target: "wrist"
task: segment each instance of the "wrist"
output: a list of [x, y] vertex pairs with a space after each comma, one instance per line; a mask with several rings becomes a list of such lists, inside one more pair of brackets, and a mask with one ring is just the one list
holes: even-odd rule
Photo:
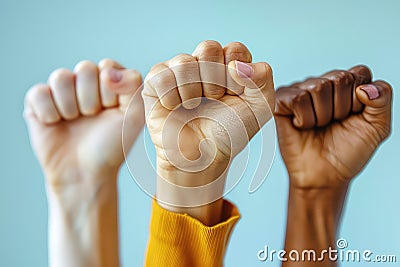
[[335, 226], [338, 224], [347, 193], [348, 189], [348, 184], [344, 184], [339, 187], [315, 188], [308, 188], [306, 189], [293, 186], [289, 186], [289, 197], [288, 206], [289, 212], [295, 212], [301, 214], [307, 214], [307, 218], [316, 218], [321, 221], [321, 220], [332, 221]]
[[173, 212], [187, 214], [199, 220], [204, 224], [209, 226], [219, 223], [221, 219], [222, 207], [223, 202], [222, 199], [226, 178], [227, 168], [227, 164], [218, 164], [214, 162], [213, 164], [203, 171], [199, 172], [190, 172], [184, 171], [174, 168], [160, 168], [158, 164], [157, 191], [156, 198], [159, 205], [165, 209]]
[[187, 187], [192, 187], [203, 186], [213, 182], [225, 174], [229, 166], [229, 160], [215, 160], [207, 167], [200, 171], [193, 171], [189, 168], [175, 166], [166, 160], [160, 157], [157, 157], [157, 174], [166, 180], [175, 185]]
[[345, 177], [334, 170], [328, 166], [322, 165], [324, 166], [312, 166], [309, 168], [303, 168], [307, 170], [298, 171], [294, 170], [289, 170], [289, 184], [291, 188], [296, 188], [304, 191], [312, 191], [317, 192], [316, 188], [322, 191], [320, 192], [325, 192], [329, 190], [333, 192], [339, 192], [345, 188], [347, 188], [349, 184], [353, 177]]
[[[289, 193], [287, 223], [285, 246], [285, 251], [295, 250], [301, 252], [305, 250], [314, 250], [317, 255], [321, 255], [322, 251], [336, 248], [337, 230], [339, 223], [348, 188], [348, 184], [344, 184], [340, 187], [314, 188], [305, 189], [292, 186], [289, 187]], [[336, 266], [334, 262], [329, 261], [329, 257], [325, 257], [321, 262], [314, 263], [314, 266]], [[282, 266], [302, 266], [303, 263], [297, 262], [292, 262], [288, 259]]]
[[[51, 185], [47, 185], [46, 188], [49, 210], [51, 211], [57, 209], [58, 211], [71, 216], [75, 216], [77, 212], [89, 212], [89, 210], [99, 209], [104, 209], [109, 207], [109, 205], [117, 201], [117, 179], [101, 179], [103, 180], [91, 181], [82, 181], [76, 184], [70, 184], [59, 187], [54, 187]], [[81, 209], [87, 209], [86, 211]]]
[[[294, 250], [301, 253], [306, 250], [314, 250], [319, 259], [323, 255], [323, 251], [327, 251], [330, 248], [335, 249], [336, 245], [337, 230], [341, 214], [347, 191], [347, 185], [340, 188], [329, 188], [307, 189], [290, 186], [289, 191], [288, 211], [287, 220], [285, 246], [285, 251], [288, 252]], [[323, 257], [319, 262], [309, 262], [307, 266], [336, 266], [336, 262], [330, 261], [329, 257]], [[283, 266], [303, 266], [305, 262], [293, 261], [289, 257], [288, 260], [281, 265]]]
[[65, 263], [69, 266], [119, 266], [118, 253], [118, 209], [117, 186], [116, 179], [111, 179], [101, 179], [102, 182], [85, 181], [77, 184], [70, 184], [61, 189], [55, 190], [47, 188], [49, 211], [49, 247], [50, 265], [61, 266]]

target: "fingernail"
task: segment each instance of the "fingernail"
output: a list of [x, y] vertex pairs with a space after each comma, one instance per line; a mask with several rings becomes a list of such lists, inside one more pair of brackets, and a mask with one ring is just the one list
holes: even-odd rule
[[236, 66], [236, 70], [239, 77], [244, 78], [250, 78], [254, 73], [254, 72], [253, 68], [249, 65], [245, 63], [239, 61], [235, 61]]
[[116, 83], [120, 82], [122, 78], [122, 76], [123, 76], [121, 71], [116, 69], [111, 68], [108, 73], [109, 75], [110, 80]]
[[367, 93], [368, 96], [370, 100], [372, 100], [377, 99], [380, 95], [379, 91], [375, 85], [369, 84], [367, 85], [363, 85], [360, 89]]

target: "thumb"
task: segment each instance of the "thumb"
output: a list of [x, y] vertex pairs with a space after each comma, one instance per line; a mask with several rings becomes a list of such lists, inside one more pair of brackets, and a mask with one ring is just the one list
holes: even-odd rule
[[100, 76], [101, 81], [112, 91], [117, 94], [120, 110], [124, 111], [127, 109], [132, 97], [134, 97], [133, 101], [137, 101], [142, 102], [141, 98], [135, 97], [136, 95], [140, 95], [140, 90], [142, 83], [142, 78], [140, 73], [135, 70], [131, 69], [121, 69], [110, 67], [111, 68], [106, 68], [101, 71]]
[[128, 153], [141, 130], [145, 120], [144, 117], [144, 109], [143, 100], [141, 95], [142, 85], [142, 77], [138, 71], [131, 69], [120, 69], [112, 67], [101, 70], [100, 77], [101, 81], [109, 90], [117, 95], [119, 110], [124, 113], [124, 118], [122, 130], [122, 141], [124, 153]]
[[240, 96], [249, 106], [258, 120], [260, 127], [264, 125], [272, 116], [275, 105], [275, 95], [273, 79], [272, 70], [269, 64], [264, 62], [252, 63], [246, 63], [238, 61], [231, 61], [228, 66], [228, 70], [230, 75], [235, 82], [244, 87], [244, 93]]
[[362, 112], [363, 118], [368, 122], [375, 128], [382, 139], [382, 140], [389, 136], [391, 125], [392, 101], [392, 90], [391, 85], [384, 81], [377, 81], [367, 84], [361, 85], [356, 88], [356, 95], [359, 101], [365, 105], [364, 109]]

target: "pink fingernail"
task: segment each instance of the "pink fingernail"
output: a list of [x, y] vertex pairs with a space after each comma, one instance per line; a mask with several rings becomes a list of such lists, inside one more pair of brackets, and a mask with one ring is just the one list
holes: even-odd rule
[[236, 66], [236, 70], [239, 77], [244, 78], [250, 78], [254, 73], [254, 69], [249, 65], [245, 63], [239, 61], [235, 61]]
[[122, 78], [122, 76], [123, 76], [121, 71], [116, 69], [111, 68], [108, 73], [109, 75], [110, 80], [116, 83], [120, 82]]
[[367, 93], [368, 96], [370, 100], [372, 100], [377, 99], [380, 95], [379, 91], [375, 85], [369, 84], [367, 85], [362, 85], [360, 89]]

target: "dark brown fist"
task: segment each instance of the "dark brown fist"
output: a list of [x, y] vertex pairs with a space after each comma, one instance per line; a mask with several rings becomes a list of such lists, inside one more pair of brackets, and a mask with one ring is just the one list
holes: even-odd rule
[[331, 71], [317, 78], [311, 78], [277, 90], [277, 100], [275, 116], [281, 153], [289, 173], [291, 185], [301, 188], [316, 188], [337, 187], [349, 181], [362, 170], [380, 143], [389, 136], [391, 127], [392, 88], [389, 84], [383, 81], [372, 82], [372, 76], [370, 70], [364, 66], [357, 66], [347, 71]]

